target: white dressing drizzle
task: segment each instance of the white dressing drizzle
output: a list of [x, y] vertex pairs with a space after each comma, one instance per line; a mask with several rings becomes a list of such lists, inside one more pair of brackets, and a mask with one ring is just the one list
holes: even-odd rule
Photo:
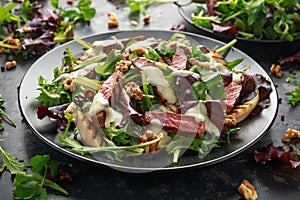
[[94, 43], [93, 41], [92, 47], [86, 50], [85, 52], [87, 55], [94, 56], [103, 52], [103, 41], [95, 41]]
[[102, 93], [101, 94], [100, 92], [95, 95], [92, 103], [89, 110], [86, 114], [86, 116], [90, 118], [96, 115], [97, 113], [101, 111], [105, 111], [106, 115], [105, 122], [105, 128], [109, 128], [111, 125], [112, 123], [113, 127], [114, 127], [120, 123], [123, 117], [122, 114], [119, 113], [110, 107], [109, 104], [108, 100], [106, 99], [105, 98]]
[[210, 133], [214, 133], [216, 137], [220, 136], [220, 132], [218, 128], [213, 124], [207, 115], [207, 110], [205, 105], [203, 102], [199, 101], [197, 105], [189, 109], [185, 112], [185, 114], [190, 116], [194, 116], [197, 122], [204, 122], [205, 126], [205, 130]]
[[147, 82], [154, 86], [156, 86], [158, 90], [161, 94], [167, 101], [168, 103], [172, 104], [176, 103], [177, 99], [175, 95], [168, 82], [164, 76], [162, 72], [159, 68], [151, 66], [147, 66], [143, 68], [143, 70], [147, 79]]

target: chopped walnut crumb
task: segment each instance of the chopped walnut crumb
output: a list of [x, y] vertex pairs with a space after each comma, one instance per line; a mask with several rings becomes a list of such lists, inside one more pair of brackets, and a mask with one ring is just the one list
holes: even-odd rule
[[[159, 135], [152, 134], [154, 133], [150, 130], [146, 130], [145, 134], [141, 136], [140, 137], [140, 141], [141, 143], [145, 143], [156, 139], [161, 136]], [[155, 151], [158, 143], [154, 143], [150, 145], [144, 150], [147, 152], [151, 152]]]
[[19, 39], [11, 38], [9, 39], [8, 39], [7, 43], [11, 45], [20, 45], [20, 40]]
[[141, 89], [139, 87], [137, 83], [133, 82], [128, 82], [125, 86], [125, 90], [128, 95], [133, 98], [137, 100], [141, 100], [143, 98], [143, 94]]
[[138, 25], [138, 22], [134, 20], [132, 20], [130, 21], [131, 25], [136, 26]]
[[7, 70], [8, 70], [12, 69], [16, 67], [17, 63], [15, 60], [11, 60], [13, 61], [7, 61], [5, 64]]
[[300, 138], [300, 131], [298, 130], [293, 129], [289, 128], [288, 128], [285, 133], [284, 137], [282, 139], [283, 142], [289, 142], [293, 139], [296, 138]]
[[117, 62], [115, 67], [115, 71], [119, 71], [123, 73], [127, 72], [132, 64], [132, 62], [128, 60], [122, 60], [118, 62]]
[[142, 47], [137, 47], [131, 50], [137, 54], [137, 56], [139, 56], [139, 57], [144, 55], [148, 53], [148, 50]]
[[30, 33], [32, 30], [30, 27], [26, 26], [24, 26], [23, 29], [24, 33]]
[[254, 187], [249, 181], [244, 179], [241, 184], [238, 188], [238, 192], [242, 195], [245, 200], [256, 200], [258, 197], [257, 193]]
[[144, 23], [145, 24], [149, 24], [150, 22], [150, 20], [151, 16], [149, 15], [145, 15], [143, 19]]
[[270, 68], [270, 72], [273, 74], [274, 74], [278, 77], [280, 78], [281, 76], [282, 78], [283, 72], [281, 69], [281, 66], [280, 65], [272, 64]]
[[108, 22], [108, 26], [109, 28], [118, 27], [119, 23], [117, 14], [112, 12], [108, 13], [109, 20]]
[[66, 79], [63, 84], [64, 84], [64, 90], [66, 91], [71, 90], [69, 91], [74, 92], [76, 88], [74, 78], [68, 78], [70, 79]]

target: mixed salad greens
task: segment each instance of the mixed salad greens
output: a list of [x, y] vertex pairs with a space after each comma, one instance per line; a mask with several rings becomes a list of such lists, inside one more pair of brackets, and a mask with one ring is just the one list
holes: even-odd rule
[[62, 7], [59, 0], [51, 0], [52, 10], [43, 8], [43, 3], [38, 1], [21, 0], [10, 2], [4, 5], [0, 4], [0, 53], [4, 53], [14, 55], [21, 55], [26, 58], [33, 55], [42, 55], [49, 51], [58, 43], [63, 43], [72, 40], [74, 35], [74, 26], [78, 23], [89, 23], [91, 19], [95, 16], [96, 9], [92, 7], [92, 0], [79, 0], [75, 6]]
[[300, 2], [292, 0], [230, 0], [226, 1], [218, 0], [206, 0], [206, 6], [202, 5], [198, 6], [196, 11], [192, 15], [192, 22], [196, 25], [212, 30], [217, 33], [220, 33], [228, 35], [250, 39], [285, 40], [291, 41], [295, 38], [300, 38]]
[[211, 50], [203, 45], [193, 44], [189, 38], [182, 34], [175, 33], [170, 39], [166, 40], [150, 37], [139, 36], [119, 39], [114, 37], [108, 40], [96, 41], [92, 44], [76, 39], [86, 49], [81, 56], [74, 56], [70, 48], [65, 49], [62, 65], [54, 68], [54, 78], [50, 82], [41, 76], [38, 80], [40, 95], [36, 98], [42, 102], [38, 109], [38, 117], [42, 119], [47, 116], [57, 121], [59, 130], [64, 130], [63, 134], [58, 135], [61, 145], [83, 155], [88, 154], [99, 153], [111, 160], [121, 161], [128, 157], [158, 156], [162, 154], [173, 155], [170, 163], [177, 163], [180, 156], [188, 150], [197, 151], [200, 158], [205, 157], [214, 147], [218, 147], [232, 134], [237, 133], [239, 129], [236, 125], [250, 115], [256, 115], [270, 104], [269, 95], [272, 91], [270, 82], [260, 74], [250, 75], [245, 72], [249, 65], [243, 70], [234, 69], [243, 59], [228, 61], [222, 56], [237, 41], [235, 40], [216, 50]]

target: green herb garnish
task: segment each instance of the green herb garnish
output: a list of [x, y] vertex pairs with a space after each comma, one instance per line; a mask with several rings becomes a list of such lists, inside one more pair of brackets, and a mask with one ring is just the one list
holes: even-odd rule
[[294, 90], [284, 93], [287, 95], [292, 97], [288, 98], [288, 102], [293, 106], [296, 106], [300, 101], [300, 84], [298, 84], [298, 85]]
[[50, 155], [36, 155], [30, 159], [30, 166], [31, 172], [26, 172], [27, 166], [23, 162], [19, 161], [19, 159], [11, 155], [5, 151], [0, 146], [0, 152], [2, 155], [3, 162], [2, 165], [3, 170], [9, 171], [13, 175], [13, 185], [16, 188], [13, 190], [13, 194], [16, 199], [36, 199], [47, 200], [47, 192], [46, 188], [50, 188], [60, 192], [66, 195], [70, 194], [64, 188], [46, 178], [49, 171], [52, 177], [56, 176], [58, 171], [57, 169], [57, 165], [56, 161], [50, 159]]
[[3, 130], [4, 129], [4, 125], [3, 127], [1, 116], [3, 116], [7, 121], [8, 119], [8, 121], [12, 126], [16, 127], [16, 125], [14, 121], [8, 116], [6, 112], [5, 113], [3, 109], [2, 109], [5, 102], [5, 101], [0, 93], [0, 130]]

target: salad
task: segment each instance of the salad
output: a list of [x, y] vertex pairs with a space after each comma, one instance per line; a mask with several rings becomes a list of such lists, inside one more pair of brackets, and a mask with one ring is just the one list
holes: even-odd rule
[[[289, 0], [235, 0], [223, 1], [209, 0], [203, 5], [199, 5], [194, 13], [193, 12], [191, 18], [193, 24], [209, 29], [215, 32], [236, 37], [240, 37], [248, 39], [254, 39], [258, 40], [262, 39], [269, 40], [285, 40], [292, 41], [296, 38], [300, 38], [300, 5], [299, 1]], [[198, 3], [198, 0], [194, 0], [190, 2]]]
[[69, 48], [65, 49], [62, 65], [55, 68], [53, 80], [49, 81], [40, 75], [38, 82], [40, 95], [36, 98], [42, 102], [37, 111], [38, 118], [42, 119], [47, 116], [57, 122], [59, 130], [64, 130], [58, 137], [61, 145], [83, 155], [88, 154], [96, 155], [114, 161], [121, 162], [127, 158], [137, 157], [146, 159], [163, 155], [171, 156], [171, 163], [177, 163], [180, 156], [186, 152], [197, 152], [200, 158], [205, 157], [213, 148], [221, 146], [231, 135], [239, 132], [238, 123], [244, 120], [248, 117], [257, 115], [264, 109], [268, 107], [270, 102], [269, 95], [272, 91], [270, 82], [260, 74], [251, 75], [246, 73], [247, 65], [242, 71], [234, 68], [242, 62], [242, 58], [226, 62], [224, 55], [236, 41], [236, 39], [221, 48], [212, 50], [201, 44], [194, 44], [183, 34], [176, 33], [167, 40], [151, 37], [138, 36], [131, 38], [114, 38], [90, 43], [77, 39], [84, 49], [82, 55], [74, 56]]

